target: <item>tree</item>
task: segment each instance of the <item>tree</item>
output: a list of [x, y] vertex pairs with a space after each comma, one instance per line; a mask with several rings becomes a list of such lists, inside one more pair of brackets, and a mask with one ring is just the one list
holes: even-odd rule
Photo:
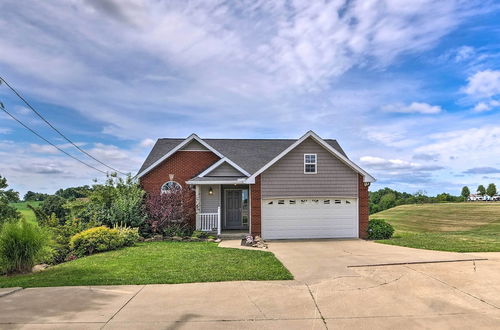
[[8, 186], [7, 179], [0, 175], [0, 226], [4, 222], [11, 220], [15, 220], [20, 218], [20, 214], [17, 209], [9, 205], [9, 201], [8, 194], [5, 190]]
[[142, 189], [137, 181], [130, 176], [124, 179], [115, 177], [117, 175], [110, 175], [104, 184], [97, 184], [93, 186], [84, 207], [76, 201], [67, 206], [75, 205], [71, 210], [75, 217], [81, 219], [84, 223], [93, 222], [111, 227], [116, 224], [134, 227], [140, 227], [143, 223], [145, 218], [143, 201], [145, 192]]
[[492, 196], [496, 195], [497, 191], [496, 185], [494, 183], [490, 183], [487, 188], [486, 190], [486, 194], [491, 197], [494, 197]]
[[462, 188], [461, 195], [464, 199], [464, 200], [468, 200], [467, 199], [470, 195], [470, 191], [468, 187], [466, 186], [465, 186]]
[[71, 187], [64, 189], [60, 189], [56, 191], [55, 195], [59, 196], [68, 200], [71, 200], [79, 198], [87, 197], [90, 193], [92, 189], [90, 186], [86, 185], [82, 186], [76, 187]]
[[40, 207], [41, 211], [47, 216], [51, 216], [53, 213], [59, 219], [61, 223], [64, 223], [67, 214], [67, 210], [63, 207], [67, 200], [59, 196], [51, 195], [46, 198], [42, 203]]
[[381, 209], [384, 210], [391, 208], [395, 206], [396, 206], [396, 198], [395, 194], [391, 193], [388, 193], [381, 197], [379, 204]]
[[4, 193], [9, 203], [15, 203], [20, 202], [19, 193], [19, 192], [12, 190], [14, 189], [11, 189], [4, 191]]
[[477, 189], [478, 194], [482, 196], [484, 196], [486, 194], [486, 190], [484, 186], [483, 185], [479, 185]]
[[23, 200], [26, 201], [42, 201], [50, 195], [42, 193], [37, 193], [32, 191], [28, 191], [24, 196]]

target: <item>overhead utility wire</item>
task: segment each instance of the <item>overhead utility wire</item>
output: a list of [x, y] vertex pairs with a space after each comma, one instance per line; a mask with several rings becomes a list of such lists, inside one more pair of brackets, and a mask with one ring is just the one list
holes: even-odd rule
[[38, 137], [43, 140], [47, 143], [54, 147], [61, 152], [72, 158], [77, 161], [91, 168], [104, 174], [107, 174], [107, 172], [101, 170], [85, 162], [70, 154], [61, 148], [51, 142], [29, 127], [6, 110], [2, 103], [0, 103], [0, 109], [1, 109], [8, 115], [13, 119], [30, 131]]
[[0, 85], [2, 82], [14, 93], [41, 119], [62, 137], [81, 152], [101, 164], [110, 169], [123, 175], [127, 175], [126, 174], [106, 164], [90, 154], [83, 149], [78, 146], [55, 127], [47, 120], [14, 88], [2, 77], [0, 75]]

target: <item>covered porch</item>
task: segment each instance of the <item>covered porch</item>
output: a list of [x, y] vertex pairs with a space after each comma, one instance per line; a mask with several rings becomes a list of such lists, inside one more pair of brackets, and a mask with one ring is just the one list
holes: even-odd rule
[[196, 229], [205, 232], [210, 232], [219, 236], [233, 233], [237, 237], [249, 233], [250, 223], [250, 188], [248, 184], [243, 184], [234, 178], [222, 178], [218, 177], [216, 181], [212, 179], [204, 181], [199, 178], [195, 184], [196, 198]]

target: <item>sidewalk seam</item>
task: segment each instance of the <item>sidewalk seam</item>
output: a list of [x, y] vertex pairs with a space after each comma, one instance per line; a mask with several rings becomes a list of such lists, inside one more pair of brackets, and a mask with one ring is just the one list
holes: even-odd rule
[[324, 324], [325, 328], [328, 330], [328, 326], [325, 317], [323, 316], [321, 311], [313, 294], [308, 284], [306, 282], [305, 284], [306, 286], [314, 303], [317, 310], [321, 319]]
[[143, 285], [131, 298], [127, 300], [125, 304], [119, 308], [119, 310], [114, 313], [110, 318], [109, 320], [104, 323], [104, 325], [99, 329], [103, 329], [118, 313], [133, 299], [147, 286], [145, 285]]

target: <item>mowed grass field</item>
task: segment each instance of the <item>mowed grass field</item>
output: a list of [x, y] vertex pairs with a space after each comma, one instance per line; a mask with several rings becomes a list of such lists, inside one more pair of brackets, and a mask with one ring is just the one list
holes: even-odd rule
[[36, 221], [35, 216], [33, 212], [29, 207], [28, 209], [28, 204], [34, 207], [35, 207], [39, 206], [41, 202], [37, 201], [32, 201], [34, 202], [28, 202], [10, 203], [10, 205], [14, 206], [22, 215], [26, 220], [31, 221]]
[[370, 215], [370, 219], [384, 219], [393, 225], [396, 231], [392, 239], [377, 241], [381, 243], [417, 248], [461, 252], [500, 252], [500, 202], [470, 202], [466, 203], [447, 203], [412, 205], [403, 205]]

